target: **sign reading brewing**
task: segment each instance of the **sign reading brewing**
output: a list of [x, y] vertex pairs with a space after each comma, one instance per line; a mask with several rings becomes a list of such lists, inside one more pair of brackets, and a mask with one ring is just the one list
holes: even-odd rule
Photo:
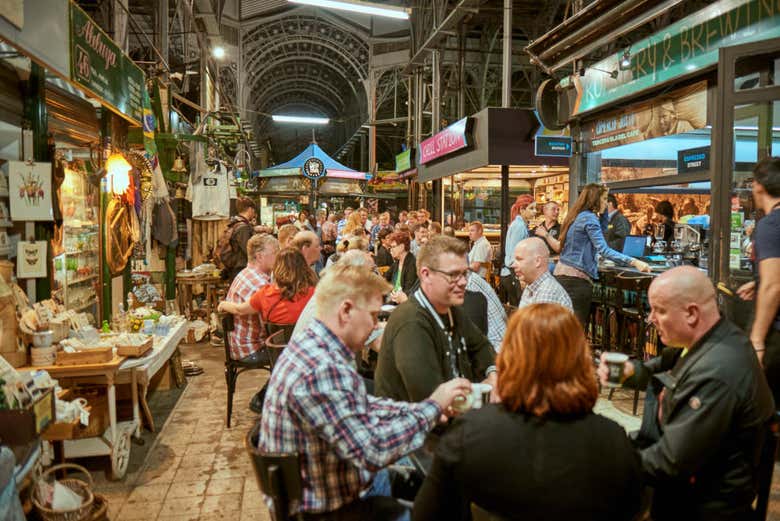
[[144, 74], [98, 26], [84, 11], [71, 2], [70, 13], [71, 78], [116, 111], [139, 125], [142, 118], [142, 89], [144, 89]]
[[429, 138], [421, 142], [419, 147], [420, 153], [419, 164], [425, 164], [436, 159], [443, 157], [451, 153], [466, 148], [471, 144], [468, 141], [467, 136], [470, 130], [471, 122], [471, 118], [464, 118], [456, 122]]
[[326, 170], [323, 162], [319, 159], [315, 157], [311, 157], [304, 163], [303, 168], [303, 172], [305, 177], [315, 180], [324, 177], [326, 173]]

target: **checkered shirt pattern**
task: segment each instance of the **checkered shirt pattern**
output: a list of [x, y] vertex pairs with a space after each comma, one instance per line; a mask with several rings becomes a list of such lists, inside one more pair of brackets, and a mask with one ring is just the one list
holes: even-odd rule
[[500, 349], [506, 330], [507, 315], [496, 293], [487, 281], [482, 277], [476, 273], [470, 273], [467, 282], [466, 290], [481, 293], [486, 297], [487, 303], [487, 311], [488, 325], [487, 338], [497, 353]]
[[572, 302], [569, 296], [557, 280], [546, 270], [542, 275], [524, 289], [518, 308], [521, 308], [536, 303], [557, 303], [571, 310], [572, 308]]
[[361, 491], [367, 488], [377, 471], [421, 446], [427, 433], [434, 424], [441, 412], [437, 404], [430, 400], [417, 403], [398, 402], [368, 395], [361, 378], [354, 368], [355, 355], [321, 322], [316, 318], [308, 328], [294, 337], [282, 353], [271, 376], [264, 405], [258, 446], [260, 450], [271, 453], [295, 453], [300, 455], [303, 489], [302, 512], [331, 512], [357, 499]]
[[[264, 331], [259, 314], [241, 315], [234, 316], [234, 331], [230, 333], [230, 346], [233, 359], [239, 360], [261, 349], [264, 342]], [[252, 295], [263, 286], [270, 283], [270, 277], [254, 267], [248, 266], [237, 274], [229, 289], [226, 300], [235, 303], [242, 303], [250, 299]]]

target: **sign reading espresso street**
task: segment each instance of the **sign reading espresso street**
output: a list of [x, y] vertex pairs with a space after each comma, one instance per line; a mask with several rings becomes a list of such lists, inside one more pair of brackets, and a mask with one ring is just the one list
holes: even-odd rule
[[140, 124], [142, 117], [142, 90], [144, 86], [144, 73], [97, 25], [92, 19], [73, 2], [70, 2], [70, 11], [71, 78], [111, 108], [132, 121]]
[[456, 122], [429, 138], [421, 142], [419, 148], [420, 157], [419, 163], [424, 164], [440, 158], [452, 153], [470, 146], [467, 138], [470, 131], [471, 123], [470, 118], [464, 118]]

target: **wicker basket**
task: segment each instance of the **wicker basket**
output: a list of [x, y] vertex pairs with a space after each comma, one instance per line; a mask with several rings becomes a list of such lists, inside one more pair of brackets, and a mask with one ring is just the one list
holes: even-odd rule
[[[88, 470], [80, 465], [69, 463], [55, 465], [44, 471], [35, 483], [32, 494], [32, 501], [41, 518], [45, 521], [87, 521], [93, 518], [93, 505], [95, 496], [92, 491], [94, 484], [91, 476]], [[58, 480], [60, 484], [66, 486], [81, 496], [84, 500], [82, 504], [78, 509], [67, 511], [58, 511], [44, 505], [42, 498], [39, 497], [39, 486], [40, 482], [56, 471], [65, 468], [73, 468], [84, 474], [87, 477], [88, 483], [80, 479], [68, 478]]]
[[108, 501], [106, 497], [100, 494], [95, 493], [91, 512], [90, 517], [87, 518], [87, 521], [108, 521], [108, 517], [107, 513], [108, 507]]

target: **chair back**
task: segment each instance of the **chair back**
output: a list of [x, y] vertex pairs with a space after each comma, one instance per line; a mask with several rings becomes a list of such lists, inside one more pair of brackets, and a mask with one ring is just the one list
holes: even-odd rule
[[233, 331], [235, 327], [234, 316], [229, 313], [221, 313], [221, 322], [223, 334], [223, 340], [225, 352], [225, 361], [227, 362], [232, 359], [231, 353], [230, 340], [230, 335], [229, 333]]
[[245, 446], [251, 460], [260, 491], [270, 498], [272, 503], [272, 509], [271, 514], [274, 521], [286, 521], [290, 519], [303, 519], [299, 514], [291, 516], [291, 511], [296, 511], [302, 500], [303, 492], [300, 465], [300, 459], [298, 454], [270, 454], [260, 451], [257, 447], [260, 423], [258, 421], [246, 436]]
[[270, 322], [265, 322], [267, 336], [266, 338], [276, 335], [280, 332], [283, 334], [276, 336], [276, 342], [279, 343], [287, 344], [289, 341], [295, 328], [295, 324], [282, 324]]

